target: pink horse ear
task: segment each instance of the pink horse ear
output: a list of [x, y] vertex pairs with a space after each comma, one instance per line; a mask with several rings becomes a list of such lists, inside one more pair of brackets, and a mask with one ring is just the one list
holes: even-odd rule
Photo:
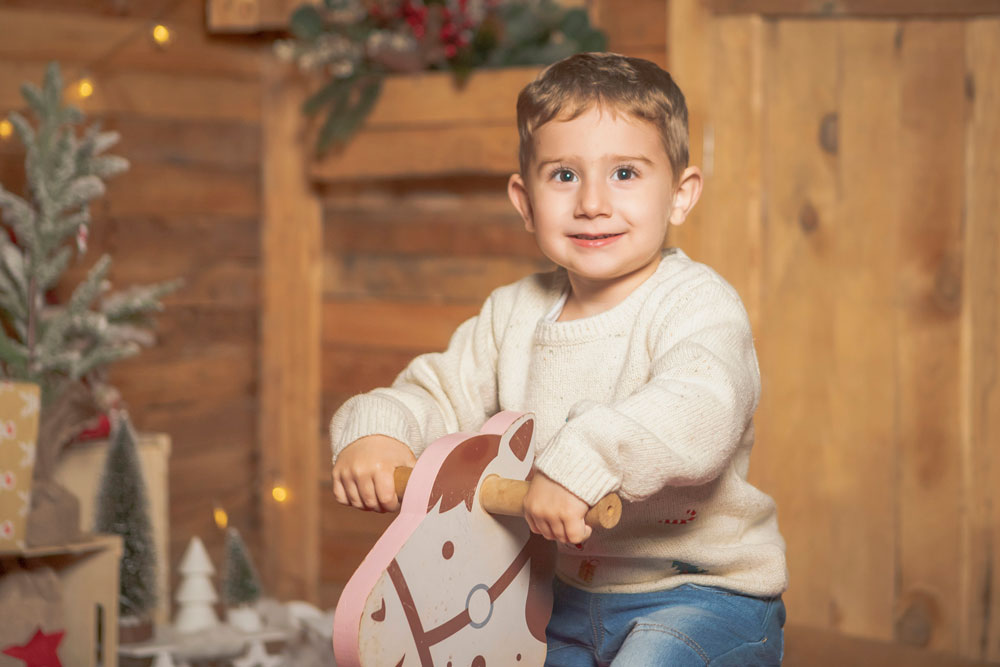
[[533, 415], [528, 415], [526, 420], [515, 426], [516, 430], [509, 440], [509, 445], [511, 450], [519, 461], [524, 461], [528, 453], [531, 445], [534, 427], [534, 420]]

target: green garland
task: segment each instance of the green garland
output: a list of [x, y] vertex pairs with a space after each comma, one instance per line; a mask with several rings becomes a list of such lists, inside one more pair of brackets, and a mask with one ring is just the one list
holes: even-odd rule
[[292, 39], [278, 40], [274, 49], [280, 58], [296, 63], [301, 70], [322, 76], [326, 81], [305, 103], [302, 110], [311, 117], [325, 110], [326, 116], [317, 134], [316, 153], [321, 156], [332, 146], [344, 143], [357, 131], [376, 103], [384, 79], [388, 74], [450, 69], [460, 85], [474, 69], [550, 64], [575, 53], [606, 50], [606, 34], [592, 27], [585, 9], [560, 7], [554, 0], [325, 0], [322, 5], [303, 5], [294, 12], [291, 21]]

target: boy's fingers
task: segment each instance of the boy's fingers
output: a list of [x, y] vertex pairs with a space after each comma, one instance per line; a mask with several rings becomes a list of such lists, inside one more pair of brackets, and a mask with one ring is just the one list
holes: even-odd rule
[[343, 485], [349, 504], [358, 509], [363, 509], [364, 507], [359, 495], [355, 481], [349, 478], [345, 480]]
[[381, 511], [393, 512], [398, 510], [400, 505], [399, 500], [396, 494], [394, 482], [391, 475], [380, 475], [375, 480], [375, 491]]
[[343, 484], [335, 474], [333, 482], [333, 492], [336, 501], [341, 504], [348, 505], [349, 503]]
[[570, 544], [579, 544], [585, 541], [590, 537], [592, 530], [581, 518], [573, 521], [567, 528], [566, 533], [567, 538], [566, 542]]
[[370, 477], [366, 477], [361, 480], [358, 486], [360, 496], [365, 508], [370, 510], [379, 511], [380, 507], [375, 488], [374, 480]]

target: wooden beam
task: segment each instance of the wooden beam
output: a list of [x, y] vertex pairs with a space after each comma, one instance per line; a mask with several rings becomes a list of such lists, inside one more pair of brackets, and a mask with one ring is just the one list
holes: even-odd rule
[[[319, 514], [315, 464], [320, 411], [322, 205], [308, 183], [305, 166], [306, 148], [300, 106], [306, 89], [289, 67], [268, 60], [263, 67], [263, 151], [262, 160], [263, 214], [261, 237], [262, 273], [260, 408], [260, 476], [262, 507], [262, 530], [266, 575], [275, 597], [316, 602], [319, 566]], [[271, 499], [271, 488], [279, 482], [289, 489], [288, 499], [281, 504]]]
[[318, 5], [320, 0], [206, 0], [206, 25], [209, 33], [253, 33], [287, 28], [290, 15], [300, 5], [310, 1]]
[[518, 135], [516, 128], [516, 98], [522, 87], [534, 79], [540, 70], [537, 66], [478, 71], [461, 87], [456, 85], [453, 75], [440, 72], [387, 77], [377, 103], [359, 132], [340, 149], [333, 149], [310, 165], [310, 173], [314, 180], [328, 183], [353, 180], [439, 176], [474, 173], [505, 176], [517, 170]]
[[810, 18], [843, 17], [914, 17], [937, 18], [1000, 15], [1000, 0], [893, 0], [703, 0], [707, 8], [718, 14], [754, 13], [769, 16], [793, 16]]

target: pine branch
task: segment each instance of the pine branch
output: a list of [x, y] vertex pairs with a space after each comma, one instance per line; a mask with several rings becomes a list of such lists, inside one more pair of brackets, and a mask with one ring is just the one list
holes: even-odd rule
[[149, 313], [149, 312], [162, 310], [161, 298], [174, 291], [182, 285], [183, 281], [175, 280], [147, 286], [135, 286], [113, 293], [103, 299], [101, 309], [111, 322], [124, 322]]
[[137, 343], [126, 343], [116, 347], [105, 346], [99, 347], [81, 356], [71, 370], [70, 374], [73, 379], [78, 379], [88, 374], [96, 368], [106, 366], [114, 362], [136, 355], [141, 349]]
[[8, 115], [8, 119], [12, 124], [22, 144], [26, 147], [35, 143], [35, 134], [34, 130], [26, 118], [14, 110]]
[[77, 286], [66, 306], [71, 315], [81, 313], [90, 306], [104, 288], [104, 281], [111, 264], [111, 257], [105, 253], [91, 269], [84, 281]]
[[27, 315], [27, 305], [25, 297], [27, 290], [23, 267], [23, 258], [20, 250], [2, 238], [0, 242], [0, 289], [2, 289], [2, 299], [8, 312], [17, 320], [25, 320]]
[[36, 223], [37, 219], [35, 210], [27, 201], [5, 189], [0, 184], [0, 211], [9, 222], [20, 242], [26, 245], [36, 243]]
[[93, 175], [87, 175], [74, 179], [66, 190], [65, 194], [58, 202], [58, 212], [64, 211], [88, 204], [92, 200], [101, 197], [105, 192], [105, 187], [101, 179]]
[[46, 292], [54, 287], [58, 282], [67, 267], [72, 255], [71, 248], [64, 246], [57, 249], [55, 253], [48, 262], [40, 267], [37, 273], [37, 278], [39, 285], [43, 292]]
[[17, 341], [9, 337], [4, 331], [2, 326], [0, 326], [0, 359], [4, 364], [14, 368], [27, 370], [28, 352], [26, 347]]

